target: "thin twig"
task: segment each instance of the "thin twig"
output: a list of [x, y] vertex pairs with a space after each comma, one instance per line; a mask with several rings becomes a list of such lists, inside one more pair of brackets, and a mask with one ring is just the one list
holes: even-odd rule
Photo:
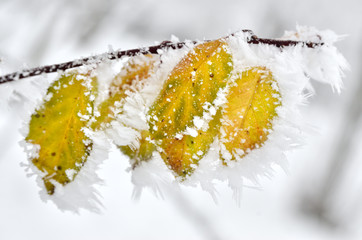
[[[174, 43], [170, 41], [165, 41], [161, 43], [161, 44], [144, 48], [140, 48], [128, 50], [120, 51], [110, 52], [81, 59], [70, 61], [64, 63], [48, 65], [24, 70], [12, 73], [6, 75], [0, 76], [0, 84], [17, 80], [31, 77], [47, 73], [52, 73], [60, 71], [63, 71], [85, 65], [96, 64], [106, 60], [112, 60], [119, 59], [125, 56], [131, 57], [136, 55], [149, 54], [158, 54], [159, 49], [160, 50], [169, 48], [174, 49], [179, 49], [185, 46], [188, 42], [184, 42]], [[246, 40], [250, 44], [263, 44], [272, 45], [281, 48], [292, 46], [301, 45], [305, 46], [309, 48], [314, 48], [322, 45], [325, 43], [305, 42], [301, 41], [283, 40], [271, 39], [259, 38], [253, 34], [251, 30], [242, 30], [245, 32], [250, 32], [250, 37]], [[189, 43], [197, 44], [199, 42], [193, 41]]]

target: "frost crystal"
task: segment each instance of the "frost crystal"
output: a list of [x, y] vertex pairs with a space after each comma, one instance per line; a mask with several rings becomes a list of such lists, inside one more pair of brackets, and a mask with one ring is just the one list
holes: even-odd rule
[[[138, 77], [126, 88], [125, 97], [110, 108], [116, 117], [110, 122], [106, 124], [104, 130], [94, 132], [88, 129], [83, 129], [92, 139], [93, 147], [90, 157], [78, 173], [73, 169], [66, 170], [66, 175], [72, 182], [65, 186], [57, 186], [60, 190], [53, 196], [48, 196], [43, 190], [42, 198], [56, 203], [61, 209], [79, 211], [80, 207], [98, 211], [100, 204], [94, 185], [102, 181], [93, 173], [106, 157], [110, 138], [119, 147], [126, 146], [133, 150], [142, 148], [143, 141], [155, 145], [155, 151], [136, 165], [132, 171], [132, 181], [135, 185], [134, 196], [139, 197], [143, 189], [148, 187], [154, 191], [156, 195], [162, 195], [162, 191], [177, 187], [181, 184], [188, 186], [200, 186], [216, 200], [216, 189], [215, 180], [226, 182], [233, 191], [236, 200], [240, 199], [239, 193], [246, 182], [257, 185], [259, 178], [272, 175], [274, 166], [285, 167], [285, 152], [303, 144], [304, 125], [301, 121], [298, 107], [306, 102], [306, 90], [310, 89], [310, 79], [330, 84], [338, 93], [342, 86], [343, 70], [348, 68], [347, 62], [333, 45], [340, 37], [330, 31], [319, 31], [314, 28], [298, 27], [296, 32], [285, 32], [284, 39], [324, 42], [324, 45], [311, 49], [299, 45], [281, 49], [274, 46], [259, 44], [250, 44], [246, 41], [251, 37], [249, 32], [239, 32], [225, 39], [227, 46], [225, 50], [232, 55], [232, 61], [226, 64], [233, 67], [233, 76], [253, 67], [264, 67], [270, 70], [276, 82], [270, 86], [281, 94], [271, 95], [282, 103], [276, 108], [277, 116], [272, 123], [272, 129], [261, 129], [261, 131], [270, 133], [263, 144], [257, 144], [255, 148], [226, 150], [226, 132], [221, 128], [218, 136], [214, 138], [210, 148], [206, 151], [199, 150], [189, 154], [194, 159], [199, 160], [197, 164], [191, 163], [193, 173], [183, 179], [174, 176], [161, 157], [163, 151], [156, 140], [149, 137], [142, 139], [143, 132], [159, 130], [155, 124], [150, 130], [149, 121], [165, 121], [171, 124], [175, 123], [174, 119], [161, 119], [155, 115], [149, 116], [148, 112], [164, 87], [170, 89], [175, 86], [171, 84], [163, 86], [170, 73], [185, 55], [190, 51], [196, 53], [192, 43], [181, 49], [164, 49], [159, 51], [160, 57], [152, 74], [140, 82]], [[198, 137], [201, 131], [206, 131], [210, 128], [209, 124], [219, 113], [224, 111], [229, 91], [236, 83], [235, 77], [229, 77], [227, 86], [217, 91], [215, 100], [203, 104], [200, 114], [190, 119], [190, 123], [181, 131], [172, 134], [164, 133], [165, 137], [181, 140], [186, 137]], [[91, 100], [96, 100], [96, 106], [93, 114], [91, 105], [87, 109], [89, 115], [77, 114], [84, 121], [93, 121], [91, 115], [100, 116], [97, 105], [109, 97], [108, 87], [111, 79], [117, 74], [120, 63], [113, 63], [117, 68], [110, 63], [104, 63], [96, 70], [92, 69], [92, 74], [98, 78], [99, 86], [108, 86], [100, 90], [98, 95], [90, 95]], [[36, 156], [40, 146], [26, 144], [25, 149], [29, 155]], [[190, 73], [193, 81], [197, 78], [196, 69]], [[44, 175], [37, 170], [32, 168], [38, 175], [38, 181]], [[257, 112], [263, 111], [262, 107], [256, 106], [252, 108]], [[88, 89], [92, 88], [90, 81], [85, 81]], [[77, 80], [84, 79], [84, 75], [78, 74]], [[229, 124], [230, 119], [222, 119], [223, 123]], [[212, 66], [212, 62], [207, 60], [207, 67]], [[172, 42], [178, 42], [177, 38], [172, 36]], [[236, 136], [228, 136], [227, 142]], [[145, 58], [140, 57], [140, 65]], [[90, 70], [80, 68], [80, 72]], [[49, 101], [51, 95], [44, 98]], [[165, 102], [172, 102], [168, 97]], [[235, 117], [244, 118], [243, 114]], [[247, 140], [241, 139], [241, 144]], [[231, 159], [236, 155], [236, 160]], [[225, 160], [224, 164], [220, 156]]]
[[[272, 124], [274, 128], [262, 130], [269, 133], [267, 141], [262, 145], [256, 145], [255, 149], [235, 149], [232, 153], [227, 151], [221, 142], [216, 139], [206, 155], [202, 157], [191, 176], [178, 183], [190, 186], [200, 186], [215, 198], [216, 192], [214, 180], [226, 181], [234, 193], [235, 200], [239, 200], [241, 189], [245, 182], [258, 185], [258, 179], [264, 176], [270, 177], [273, 172], [273, 166], [285, 167], [285, 153], [303, 144], [303, 139], [305, 126], [301, 121], [298, 107], [306, 102], [307, 92], [310, 86], [310, 78], [329, 84], [339, 92], [342, 84], [343, 71], [348, 66], [346, 61], [332, 44], [339, 38], [331, 31], [321, 32], [317, 31], [313, 28], [298, 27], [295, 33], [288, 32], [289, 39], [308, 41], [315, 41], [317, 35], [321, 37], [321, 41], [326, 43], [322, 46], [312, 50], [302, 46], [287, 47], [282, 50], [274, 46], [261, 44], [255, 45], [247, 43], [247, 39], [250, 37], [249, 33], [239, 32], [227, 38], [228, 50], [233, 55], [233, 64], [235, 71], [242, 71], [251, 67], [258, 67], [263, 66], [270, 70], [278, 84], [272, 83], [272, 88], [280, 92], [281, 98], [277, 95], [271, 95], [281, 101], [281, 106], [277, 108], [277, 115]], [[218, 96], [213, 103], [207, 103], [203, 106], [204, 112], [202, 117], [197, 116], [193, 118], [192, 125], [187, 127], [184, 132], [176, 134], [175, 139], [182, 140], [183, 134], [196, 137], [200, 129], [206, 130], [205, 126], [226, 102], [226, 98], [229, 88], [227, 87], [218, 91]], [[160, 181], [159, 177], [146, 181], [141, 174], [133, 174], [133, 181], [136, 185], [137, 195], [139, 194], [138, 182], [142, 182], [142, 188], [147, 186], [158, 191], [165, 185], [164, 179]], [[147, 165], [152, 165], [152, 171], [158, 172], [167, 169], [160, 161], [159, 156], [148, 161]], [[224, 159], [229, 160], [228, 166], [223, 165], [219, 158], [220, 154]], [[162, 71], [162, 76], [166, 76], [170, 68], [159, 70], [158, 75]], [[205, 153], [200, 151], [192, 157], [196, 160]], [[232, 155], [241, 156], [237, 161], [230, 161]], [[153, 95], [148, 102], [152, 102], [157, 96], [159, 89]], [[254, 111], [262, 111], [257, 106]], [[146, 164], [141, 167], [145, 172]], [[235, 79], [231, 79], [230, 86]], [[241, 139], [242, 144], [246, 139]], [[192, 77], [196, 77], [193, 71]], [[157, 160], [157, 164], [151, 164]], [[172, 186], [174, 181], [169, 182]], [[156, 170], [157, 165], [160, 169]], [[206, 63], [211, 65], [210, 61]], [[223, 133], [221, 129], [221, 138]]]

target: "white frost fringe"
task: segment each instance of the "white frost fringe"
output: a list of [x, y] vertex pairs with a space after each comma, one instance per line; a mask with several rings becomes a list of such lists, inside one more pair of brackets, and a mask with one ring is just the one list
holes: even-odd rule
[[[37, 169], [31, 162], [21, 164], [26, 168], [29, 177], [30, 176], [36, 175], [36, 181], [41, 190], [40, 191], [40, 197], [44, 202], [51, 201], [62, 211], [71, 211], [77, 213], [83, 208], [93, 212], [100, 213], [100, 210], [103, 206], [99, 198], [101, 197], [96, 187], [97, 186], [103, 185], [103, 181], [98, 177], [97, 172], [99, 165], [103, 163], [103, 160], [107, 158], [110, 147], [109, 141], [104, 132], [99, 132], [95, 133], [87, 132], [88, 137], [93, 141], [93, 147], [89, 157], [83, 167], [82, 167], [73, 181], [64, 186], [54, 181], [51, 182], [55, 185], [55, 191], [53, 195], [48, 194], [44, 186], [43, 178], [46, 174]], [[32, 159], [37, 156], [37, 152], [40, 148], [39, 146], [23, 141], [19, 143], [27, 153], [28, 159]]]
[[[268, 139], [261, 148], [255, 149], [241, 159], [231, 162], [227, 167], [222, 165], [219, 158], [220, 146], [218, 139], [215, 140], [207, 154], [200, 161], [198, 166], [192, 176], [182, 182], [178, 181], [162, 160], [159, 153], [155, 152], [151, 160], [143, 163], [132, 171], [132, 181], [135, 186], [133, 197], [140, 198], [143, 188], [149, 188], [158, 196], [162, 196], [170, 189], [181, 189], [180, 184], [186, 186], [199, 186], [210, 194], [216, 202], [217, 198], [216, 182], [221, 181], [227, 182], [234, 193], [234, 198], [239, 201], [242, 187], [250, 185], [257, 187], [260, 177], [272, 177], [275, 165], [287, 169], [285, 153], [290, 150], [303, 144], [305, 127], [301, 120], [298, 107], [306, 103], [307, 95], [304, 90], [311, 90], [310, 78], [329, 84], [339, 93], [342, 86], [343, 70], [348, 69], [348, 63], [332, 44], [340, 38], [331, 31], [318, 31], [314, 28], [302, 27], [298, 26], [296, 32], [286, 32], [284, 39], [320, 42], [325, 42], [323, 46], [312, 49], [300, 46], [285, 47], [282, 52], [278, 47], [263, 44], [255, 45], [247, 43], [248, 33], [241, 32], [229, 37], [227, 41], [233, 58], [234, 69], [241, 71], [254, 66], [264, 66], [270, 69], [278, 84], [282, 99], [282, 106], [277, 108], [278, 117], [273, 121], [273, 131], [269, 134]], [[42, 189], [41, 196], [44, 201], [51, 200], [62, 210], [69, 210], [79, 212], [80, 207], [97, 212], [101, 204], [99, 200], [99, 194], [94, 186], [102, 183], [95, 171], [107, 156], [109, 145], [107, 138], [111, 138], [117, 145], [138, 144], [137, 140], [140, 136], [137, 130], [148, 129], [146, 114], [149, 108], [155, 100], [170, 72], [188, 51], [194, 46], [190, 43], [185, 48], [176, 50], [160, 50], [162, 63], [153, 75], [139, 86], [134, 86], [136, 93], [129, 93], [124, 101], [123, 114], [118, 120], [111, 123], [111, 127], [102, 133], [89, 133], [94, 143], [92, 152], [84, 166], [77, 175], [75, 181], [63, 186], [57, 183], [55, 195], [49, 196], [46, 192], [41, 178], [44, 174], [31, 164], [26, 164], [29, 170], [37, 175], [37, 182]], [[26, 144], [24, 147], [32, 157], [37, 154], [37, 147]], [[27, 125], [22, 133], [27, 136]], [[31, 116], [27, 116], [27, 124]]]
[[[331, 31], [319, 31], [314, 28], [297, 26], [297, 32], [286, 32], [284, 39], [319, 42], [324, 42], [323, 46], [312, 49], [300, 46], [285, 47], [282, 51], [277, 47], [263, 44], [255, 45], [247, 43], [248, 33], [240, 32], [227, 39], [233, 59], [234, 69], [242, 70], [255, 66], [264, 66], [270, 69], [278, 84], [282, 99], [282, 105], [276, 109], [278, 116], [273, 123], [273, 131], [268, 135], [268, 139], [262, 147], [253, 150], [243, 158], [232, 162], [227, 166], [223, 166], [219, 158], [220, 146], [217, 138], [207, 153], [200, 162], [194, 173], [185, 181], [178, 183], [185, 186], [199, 186], [210, 194], [216, 202], [217, 198], [216, 184], [218, 180], [227, 182], [233, 193], [235, 200], [239, 202], [242, 188], [246, 186], [258, 187], [259, 178], [272, 176], [277, 165], [286, 171], [288, 164], [285, 153], [304, 144], [305, 135], [307, 128], [303, 122], [298, 107], [307, 103], [307, 99], [313, 92], [311, 88], [310, 79], [330, 84], [334, 90], [339, 93], [342, 86], [343, 70], [348, 69], [348, 63], [333, 45], [340, 38]], [[132, 173], [132, 181], [135, 185], [135, 197], [140, 197], [142, 189], [149, 187], [156, 195], [160, 195], [178, 182], [157, 153], [154, 158], [138, 167]], [[172, 67], [159, 70], [161, 73], [166, 70], [166, 74]], [[139, 94], [147, 99], [147, 95]], [[151, 89], [158, 94], [156, 89]], [[183, 55], [178, 56], [179, 60]]]
[[[46, 190], [42, 179], [46, 174], [42, 172], [32, 164], [31, 159], [38, 157], [38, 153], [40, 146], [26, 142], [25, 140], [21, 141], [20, 144], [27, 155], [28, 161], [20, 164], [26, 168], [29, 176], [36, 175], [36, 181], [41, 190], [39, 192], [42, 200], [46, 202], [51, 200], [61, 211], [71, 211], [77, 213], [83, 208], [91, 211], [99, 213], [102, 206], [101, 201], [98, 199], [101, 197], [95, 186], [99, 186], [103, 184], [102, 180], [98, 177], [97, 172], [99, 166], [107, 158], [110, 147], [110, 144], [108, 138], [104, 132], [99, 132], [95, 133], [87, 129], [83, 129], [86, 135], [92, 140], [93, 144], [92, 150], [85, 164], [80, 170], [75, 178], [75, 180], [64, 186], [54, 181], [51, 182], [55, 185], [55, 192], [53, 195], [49, 195]], [[20, 131], [24, 138], [28, 135], [31, 115], [35, 110], [41, 106], [43, 101], [40, 99], [49, 100], [44, 88], [47, 84], [44, 83], [41, 87], [40, 85], [37, 92], [39, 96], [39, 91], [43, 96], [40, 98], [38, 97], [34, 99], [28, 98], [27, 105], [22, 114], [24, 121], [23, 125]], [[82, 70], [86, 71], [87, 66]]]

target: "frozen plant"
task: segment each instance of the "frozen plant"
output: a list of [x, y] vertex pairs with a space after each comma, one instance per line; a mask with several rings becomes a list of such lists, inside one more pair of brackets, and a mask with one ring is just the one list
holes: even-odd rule
[[32, 69], [0, 77], [2, 83], [50, 72], [63, 71], [47, 90], [41, 103], [33, 104], [26, 117], [23, 131], [25, 139], [22, 143], [28, 155], [27, 169], [36, 174], [43, 200], [50, 199], [63, 210], [79, 211], [79, 207], [97, 211], [101, 204], [94, 186], [102, 181], [95, 174], [96, 167], [106, 158], [111, 144], [115, 144], [130, 160], [135, 197], [139, 197], [143, 188], [149, 187], [157, 194], [162, 194], [162, 188], [177, 188], [178, 184], [201, 187], [216, 199], [216, 181], [226, 181], [233, 190], [235, 199], [239, 199], [239, 192], [244, 184], [258, 184], [259, 177], [272, 175], [274, 165], [285, 166], [285, 152], [303, 144], [303, 126], [298, 109], [306, 100], [311, 88], [310, 78], [332, 85], [332, 90], [341, 91], [343, 72], [347, 67], [346, 61], [333, 45], [339, 37], [330, 31], [321, 31], [307, 27], [298, 27], [296, 32], [288, 32], [279, 40], [258, 38], [250, 31], [241, 31], [213, 41], [195, 42], [191, 41], [181, 42], [174, 38], [157, 46], [109, 53], [71, 62]]

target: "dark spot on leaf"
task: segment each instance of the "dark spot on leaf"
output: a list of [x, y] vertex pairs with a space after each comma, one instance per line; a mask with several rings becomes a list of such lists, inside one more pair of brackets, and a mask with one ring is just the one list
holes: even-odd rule
[[212, 73], [211, 72], [209, 76], [212, 78], [214, 77], [214, 74]]
[[53, 152], [52, 151], [51, 156], [56, 156], [56, 154], [57, 153]]
[[61, 166], [57, 166], [58, 171], [59, 170], [62, 170], [62, 167]]
[[39, 114], [35, 114], [35, 117], [38, 118], [41, 116]]
[[194, 144], [194, 141], [191, 141], [191, 144]]

